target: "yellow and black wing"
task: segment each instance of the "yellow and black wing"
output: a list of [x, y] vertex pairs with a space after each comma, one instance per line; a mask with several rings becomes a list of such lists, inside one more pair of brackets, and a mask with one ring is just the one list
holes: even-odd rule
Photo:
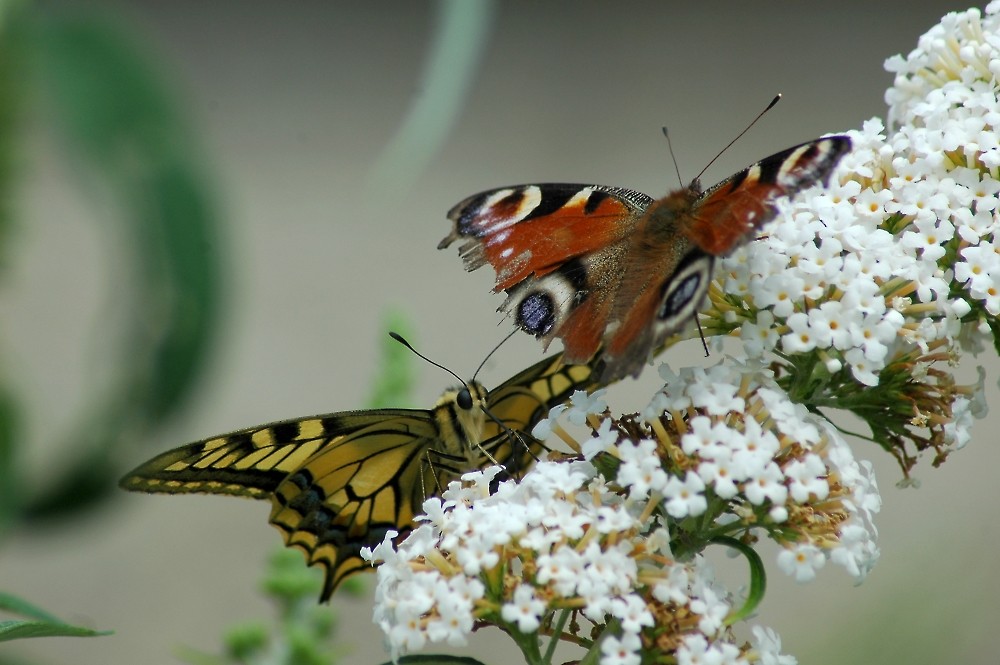
[[564, 366], [558, 354], [540, 362], [509, 379], [484, 397], [485, 406], [506, 428], [487, 418], [480, 431], [462, 421], [457, 393], [447, 393], [434, 410], [386, 409], [344, 412], [273, 423], [199, 441], [159, 455], [126, 475], [119, 484], [126, 490], [160, 493], [214, 493], [272, 500], [271, 522], [282, 532], [286, 545], [302, 549], [310, 565], [321, 564], [327, 573], [321, 600], [326, 600], [346, 576], [371, 568], [360, 556], [360, 549], [381, 543], [387, 531], [409, 532], [425, 498], [437, 493], [461, 473], [486, 466], [492, 458], [524, 471], [544, 447], [529, 434], [534, 425], [578, 389], [590, 390], [597, 386], [590, 366]]
[[422, 412], [420, 417], [390, 417], [332, 442], [318, 451], [284, 479], [273, 494], [270, 522], [282, 531], [286, 545], [301, 549], [310, 565], [322, 564], [326, 573], [321, 600], [327, 600], [343, 579], [351, 574], [372, 568], [360, 555], [360, 549], [378, 545], [390, 529], [404, 535], [409, 532], [425, 498], [440, 491], [448, 482], [432, 464], [441, 433], [432, 412]]
[[371, 568], [360, 556], [360, 548], [378, 545], [389, 529], [404, 534], [412, 529], [414, 515], [420, 512], [424, 499], [439, 492], [462, 473], [490, 464], [484, 450], [497, 460], [525, 469], [542, 450], [542, 443], [530, 436], [530, 430], [552, 407], [567, 400], [574, 390], [597, 387], [590, 366], [564, 366], [559, 355], [542, 361], [512, 377], [486, 395], [486, 408], [509, 429], [503, 429], [489, 418], [475, 440], [464, 442], [476, 460], [469, 469], [455, 467], [465, 461], [451, 454], [455, 449], [445, 439], [462, 435], [458, 424], [452, 425], [455, 400], [443, 400], [434, 412], [426, 412], [433, 420], [419, 422], [411, 418], [388, 418], [323, 447], [281, 483], [274, 495], [270, 521], [282, 531], [287, 545], [303, 549], [310, 564], [322, 564], [327, 570], [322, 600], [327, 599], [346, 576]]
[[580, 390], [591, 392], [601, 385], [592, 365], [564, 365], [561, 354], [556, 354], [524, 370], [489, 392], [487, 398], [487, 407], [492, 415], [505, 424], [506, 431], [491, 419], [486, 420], [481, 446], [510, 471], [522, 474], [544, 450], [544, 444], [531, 436], [530, 432], [539, 421], [547, 417], [552, 408], [568, 401], [573, 392]]
[[119, 487], [132, 491], [179, 494], [196, 493], [222, 494], [262, 499], [269, 498], [287, 476], [300, 467], [317, 451], [359, 431], [390, 419], [431, 420], [431, 412], [408, 409], [378, 409], [363, 411], [350, 411], [276, 422], [237, 431], [195, 442], [163, 453], [140, 465], [121, 479]]
[[438, 440], [438, 427], [432, 411], [404, 408], [343, 412], [277, 422], [209, 438], [164, 453], [140, 465], [119, 482], [123, 489], [156, 493], [200, 493], [223, 494], [272, 500], [271, 523], [281, 530], [286, 544], [303, 549], [309, 564], [322, 563], [327, 575], [321, 600], [326, 600], [344, 577], [370, 566], [360, 556], [361, 548], [378, 544], [390, 528], [404, 533], [412, 527], [412, 519], [425, 494], [424, 487], [437, 481], [425, 477], [427, 453]]

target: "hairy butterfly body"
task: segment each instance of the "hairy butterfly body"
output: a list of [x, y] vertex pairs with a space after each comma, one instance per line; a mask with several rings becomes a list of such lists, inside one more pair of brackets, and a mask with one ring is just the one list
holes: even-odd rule
[[469, 272], [489, 263], [496, 271], [495, 291], [505, 291], [508, 296], [499, 309], [512, 316], [519, 327], [549, 343], [556, 338], [562, 339], [566, 363], [584, 363], [600, 355], [599, 382], [606, 383], [631, 375], [638, 376], [654, 349], [694, 318], [708, 290], [715, 258], [725, 255], [751, 239], [755, 231], [777, 215], [777, 200], [826, 179], [851, 145], [848, 136], [831, 136], [795, 146], [759, 161], [704, 192], [697, 181], [658, 200], [630, 189], [593, 185], [563, 184], [528, 184], [489, 190], [464, 199], [448, 213], [454, 229], [437, 247], [444, 248], [461, 239], [459, 252]]
[[[342, 412], [272, 423], [206, 439], [160, 454], [127, 474], [119, 483], [123, 489], [155, 493], [203, 493], [232, 495], [271, 500], [270, 522], [282, 532], [286, 545], [303, 550], [310, 565], [323, 565], [326, 575], [321, 600], [327, 600], [345, 577], [372, 568], [360, 555], [360, 549], [381, 543], [387, 531], [409, 532], [425, 498], [438, 493], [466, 472], [500, 462], [512, 470], [526, 470], [545, 447], [528, 433], [554, 406], [567, 400], [573, 391], [594, 389], [596, 378], [588, 365], [567, 366], [558, 354], [537, 363], [488, 392], [476, 380], [444, 393], [433, 409], [380, 409]], [[503, 426], [485, 415], [486, 408]]]

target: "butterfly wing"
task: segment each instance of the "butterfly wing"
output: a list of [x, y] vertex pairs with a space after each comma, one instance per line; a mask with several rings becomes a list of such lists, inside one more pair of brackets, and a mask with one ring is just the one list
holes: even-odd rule
[[[322, 598], [326, 600], [345, 577], [372, 567], [360, 555], [361, 548], [379, 545], [389, 529], [404, 535], [412, 529], [414, 515], [420, 511], [425, 498], [437, 494], [462, 473], [489, 465], [492, 459], [524, 471], [543, 448], [542, 443], [529, 435], [530, 429], [556, 405], [565, 402], [575, 389], [594, 389], [593, 371], [587, 366], [565, 366], [559, 354], [533, 365], [486, 394], [486, 407], [507, 429], [487, 418], [481, 434], [454, 427], [453, 405], [446, 399], [425, 418], [390, 418], [341, 439], [318, 451], [280, 484], [273, 496], [271, 522], [282, 531], [287, 545], [303, 549], [310, 564], [323, 564], [327, 574]], [[456, 453], [466, 448], [473, 461]], [[447, 440], [461, 439], [458, 445]]]
[[443, 249], [459, 239], [465, 240], [458, 250], [469, 272], [489, 263], [497, 272], [495, 291], [506, 290], [532, 276], [540, 277], [555, 270], [572, 258], [587, 255], [613, 244], [628, 235], [634, 222], [652, 199], [640, 193], [620, 188], [575, 184], [554, 183], [510, 186], [481, 192], [465, 199], [450, 210], [448, 216], [454, 225], [451, 233], [439, 243], [438, 248]]
[[418, 508], [428, 482], [420, 458], [437, 440], [438, 429], [432, 411], [405, 409], [379, 409], [336, 413], [308, 418], [280, 421], [203, 440], [160, 454], [126, 475], [119, 483], [123, 489], [156, 493], [204, 493], [233, 495], [272, 500], [271, 522], [282, 531], [286, 544], [304, 549], [309, 563], [322, 563], [327, 570], [323, 599], [327, 599], [342, 578], [369, 565], [359, 558], [360, 547], [378, 545], [388, 528], [404, 531], [411, 526], [415, 504]]
[[851, 140], [845, 136], [831, 136], [794, 146], [770, 156], [742, 170], [706, 191], [695, 203], [690, 214], [681, 220], [684, 233], [705, 252], [718, 256], [727, 254], [746, 241], [766, 223], [774, 219], [778, 211], [776, 203], [779, 198], [792, 196], [799, 191], [820, 182], [825, 183], [835, 166], [851, 148]]
[[710, 283], [715, 256], [724, 256], [746, 242], [778, 213], [777, 201], [819, 182], [825, 182], [836, 165], [852, 145], [846, 136], [831, 136], [795, 146], [770, 156], [746, 168], [703, 193], [698, 192], [697, 183], [686, 189], [674, 192], [650, 205], [636, 226], [628, 252], [629, 258], [611, 317], [618, 325], [606, 340], [604, 378], [609, 380], [639, 374], [653, 350], [692, 319], [700, 308]]
[[300, 419], [291, 419], [240, 430], [196, 442], [165, 452], [142, 464], [121, 479], [120, 486], [125, 490], [172, 494], [204, 493], [267, 498], [287, 476], [318, 450], [336, 440], [391, 417], [401, 417], [421, 412], [403, 409], [385, 409], [335, 413]]
[[556, 337], [563, 339], [566, 362], [585, 363], [596, 353], [610, 319], [613, 296], [621, 279], [628, 239], [635, 224], [652, 199], [644, 194], [622, 188], [572, 184], [517, 185], [479, 193], [462, 201], [448, 213], [455, 227], [439, 245], [441, 249], [461, 238], [466, 241], [458, 248], [468, 271], [489, 263], [498, 274], [494, 290], [509, 292], [501, 310], [513, 316], [518, 326], [548, 343]]
[[481, 432], [459, 423], [453, 396], [443, 398], [435, 410], [386, 409], [344, 412], [277, 422], [196, 442], [161, 454], [127, 474], [120, 483], [124, 489], [158, 493], [212, 493], [271, 499], [272, 505], [270, 520], [282, 533], [286, 545], [304, 550], [308, 563], [322, 565], [326, 572], [322, 600], [327, 599], [346, 576], [372, 568], [360, 556], [360, 549], [380, 544], [389, 529], [404, 534], [413, 528], [413, 517], [426, 497], [436, 494], [463, 472], [488, 465], [491, 457], [526, 468], [543, 445], [527, 433], [552, 407], [568, 399], [573, 390], [594, 388], [593, 373], [589, 366], [565, 366], [558, 355], [542, 361], [512, 377], [485, 396], [490, 411], [508, 430], [489, 420]]
[[428, 454], [439, 446], [439, 429], [431, 411], [423, 411], [413, 414], [389, 416], [365, 428], [331, 441], [286, 477], [273, 492], [270, 522], [282, 532], [286, 545], [302, 549], [310, 565], [321, 564], [326, 573], [321, 600], [326, 601], [345, 577], [372, 567], [360, 555], [361, 548], [378, 546], [389, 529], [404, 534], [412, 529], [414, 515], [420, 508], [425, 497], [437, 493], [450, 478], [429, 464]]
[[468, 239], [459, 249], [469, 271], [489, 262], [497, 272], [496, 290], [507, 290], [508, 296], [501, 309], [513, 315], [518, 326], [544, 340], [562, 339], [567, 362], [586, 363], [603, 347], [603, 362], [599, 378], [602, 384], [640, 373], [655, 348], [659, 348], [697, 314], [709, 287], [715, 257], [727, 255], [777, 214], [777, 201], [817, 182], [824, 182], [851, 145], [848, 136], [831, 136], [789, 148], [754, 164], [701, 194], [697, 181], [656, 201], [631, 190], [590, 185], [524, 185], [487, 191], [466, 199], [449, 212], [455, 228], [438, 247], [447, 246], [459, 237]]

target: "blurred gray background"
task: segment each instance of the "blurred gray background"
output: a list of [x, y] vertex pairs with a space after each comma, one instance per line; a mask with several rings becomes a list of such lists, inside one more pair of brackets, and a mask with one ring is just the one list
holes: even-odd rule
[[[183, 442], [270, 420], [359, 407], [375, 371], [386, 308], [395, 307], [410, 317], [418, 349], [466, 376], [502, 336], [489, 270], [466, 275], [454, 251], [434, 249], [450, 226], [444, 215], [456, 201], [485, 188], [531, 181], [572, 181], [628, 186], [656, 196], [679, 185], [660, 128], [668, 125], [683, 178], [691, 178], [779, 91], [785, 99], [713, 166], [704, 179], [708, 185], [763, 156], [826, 132], [856, 128], [870, 116], [884, 116], [885, 57], [914, 48], [918, 37], [954, 6], [946, 3], [681, 3], [511, 2], [498, 5], [465, 101], [427, 165], [384, 182], [372, 178], [377, 161], [424, 90], [423, 71], [439, 18], [436, 3], [102, 2], [156, 54], [186, 106], [223, 207], [229, 292], [221, 343], [192, 406], [160, 440], [132, 448], [126, 467]], [[267, 523], [267, 503], [212, 497], [157, 497], [122, 493], [113, 507], [66, 528], [17, 533], [0, 554], [0, 585], [76, 622], [116, 631], [110, 638], [32, 640], [2, 649], [37, 663], [169, 663], [180, 643], [216, 652], [223, 626], [272, 614], [257, 589], [263, 562], [281, 538]], [[857, 589], [840, 569], [830, 566], [811, 585], [797, 586], [779, 574], [767, 549], [770, 588], [759, 621], [779, 631], [786, 650], [804, 663], [875, 662], [995, 662], [993, 631], [1000, 620], [996, 514], [997, 418], [978, 423], [973, 443], [935, 471], [925, 459], [916, 470], [921, 489], [896, 489], [900, 473], [886, 455], [855, 441], [858, 456], [874, 458], [885, 503], [879, 522], [883, 558], [867, 583]], [[29, 125], [16, 240], [1, 292], [2, 342], [14, 364], [5, 370], [28, 401], [35, 472], [43, 474], [47, 440], [61, 438], [102, 364], [94, 328], [122, 286], [114, 248], [94, 220], [102, 206], [64, 167], [45, 122]], [[366, 601], [336, 599], [347, 663], [374, 663], [386, 659]], [[497, 353], [481, 377], [489, 386], [541, 357], [533, 340], [519, 335]], [[486, 632], [475, 636], [467, 652], [492, 663], [520, 661], [509, 639]], [[655, 371], [613, 389], [612, 404], [639, 409], [657, 386]], [[450, 379], [432, 366], [420, 366], [416, 404], [430, 406]], [[987, 361], [989, 400], [997, 405], [997, 360]], [[694, 345], [665, 355], [675, 365], [701, 353]], [[972, 362], [961, 368], [965, 380], [975, 375]]]

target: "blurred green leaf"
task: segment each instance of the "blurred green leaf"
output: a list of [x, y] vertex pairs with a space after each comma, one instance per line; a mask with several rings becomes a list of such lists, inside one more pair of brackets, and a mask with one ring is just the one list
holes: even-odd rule
[[58, 618], [35, 605], [21, 598], [8, 593], [0, 592], [0, 609], [41, 621], [53, 623], [63, 623]]
[[[16, 453], [20, 420], [16, 403], [5, 387], [0, 383], [0, 536], [2, 536], [16, 519], [20, 497], [20, 484], [16, 466]], [[5, 377], [0, 376], [0, 382]]]
[[15, 46], [10, 35], [9, 22], [4, 20], [4, 12], [0, 9], [0, 267], [2, 267], [8, 247], [7, 240], [12, 220], [12, 215], [9, 206], [13, 198], [11, 193], [16, 183], [14, 177], [15, 135], [16, 117], [19, 111], [22, 94], [15, 72], [21, 63]]
[[135, 348], [125, 349], [124, 359], [135, 360], [135, 351], [152, 352], [153, 389], [145, 406], [152, 420], [170, 414], [194, 377], [216, 320], [219, 275], [218, 242], [215, 215], [193, 145], [152, 60], [121, 30], [108, 21], [91, 16], [40, 21], [35, 32], [41, 73], [51, 93], [55, 113], [68, 145], [75, 151], [88, 175], [95, 174], [111, 185], [123, 208], [124, 232], [132, 234], [128, 247], [133, 250], [133, 266], [140, 279], [135, 295], [135, 304], [144, 305], [133, 322], [132, 341]]
[[[411, 402], [415, 382], [413, 354], [410, 350], [387, 334], [382, 340], [379, 371], [376, 375], [366, 404], [367, 408], [406, 407]], [[410, 326], [405, 316], [397, 311], [390, 311], [383, 316], [383, 328], [388, 332], [395, 332], [412, 343]]]
[[123, 238], [113, 244], [129, 251], [127, 276], [114, 278], [112, 300], [122, 308], [123, 317], [106, 317], [109, 322], [125, 320], [124, 331], [104, 330], [100, 336], [118, 340], [112, 366], [118, 373], [110, 390], [95, 397], [80, 422], [71, 428], [73, 438], [63, 448], [74, 455], [60, 474], [29, 502], [28, 515], [46, 517], [86, 508], [116, 488], [115, 451], [126, 442], [148, 438], [149, 432], [179, 410], [199, 376], [214, 339], [221, 293], [217, 220], [197, 151], [153, 59], [117, 23], [94, 13], [52, 16], [33, 12], [10, 24], [20, 30], [20, 40], [33, 65], [32, 76], [48, 93], [52, 114], [82, 179], [95, 190], [109, 194], [120, 212], [108, 230]]
[[299, 551], [281, 546], [270, 556], [266, 572], [262, 582], [262, 588], [267, 595], [281, 604], [285, 611], [296, 604], [302, 598], [313, 600], [320, 595], [323, 588], [323, 573], [317, 568], [309, 567]]
[[40, 637], [65, 636], [88, 637], [107, 635], [112, 634], [108, 631], [99, 631], [58, 623], [50, 623], [35, 621], [8, 620], [10, 621], [0, 621], [0, 642], [23, 638]]
[[[13, 199], [12, 193], [16, 185], [14, 169], [15, 155], [16, 117], [20, 109], [22, 96], [19, 81], [15, 74], [21, 62], [18, 50], [10, 35], [9, 21], [5, 20], [10, 10], [5, 6], [0, 12], [0, 270], [4, 267], [10, 244], [12, 218], [10, 203]], [[16, 470], [20, 416], [17, 403], [6, 383], [8, 378], [0, 373], [0, 537], [16, 519], [20, 493], [19, 475]]]

